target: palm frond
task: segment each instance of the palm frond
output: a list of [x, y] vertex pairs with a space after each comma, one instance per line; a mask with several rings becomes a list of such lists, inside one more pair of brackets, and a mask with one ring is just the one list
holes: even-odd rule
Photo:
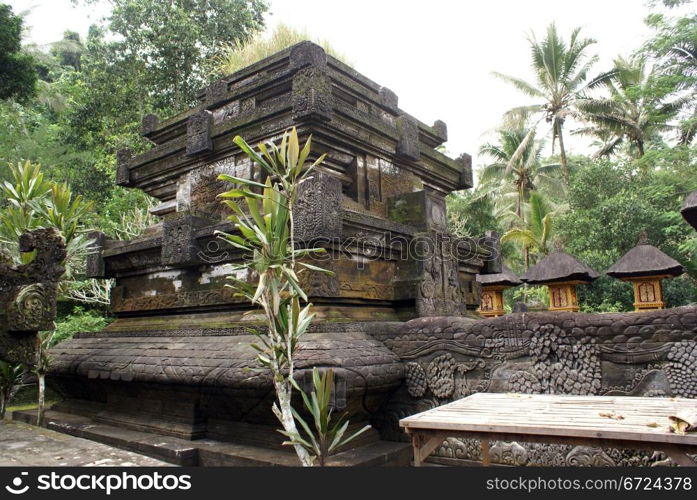
[[521, 79], [508, 75], [497, 72], [492, 72], [492, 75], [501, 80], [511, 84], [519, 90], [525, 94], [531, 97], [543, 98], [545, 97], [544, 93], [533, 85]]

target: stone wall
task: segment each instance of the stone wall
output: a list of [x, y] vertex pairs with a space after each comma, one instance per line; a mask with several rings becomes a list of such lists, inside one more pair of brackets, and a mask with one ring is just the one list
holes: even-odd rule
[[[376, 424], [387, 439], [407, 439], [395, 423], [401, 418], [479, 392], [513, 392], [555, 394], [679, 397], [697, 398], [697, 305], [648, 312], [607, 314], [564, 313], [518, 313], [487, 320], [447, 317], [414, 319], [400, 327], [374, 334], [405, 363], [405, 381], [375, 417]], [[581, 447], [499, 442], [492, 444], [492, 461], [518, 465], [647, 465], [663, 460], [662, 455], [619, 450], [604, 450]], [[436, 459], [450, 463], [454, 460], [479, 460], [479, 445], [476, 441], [449, 439], [436, 451]]]

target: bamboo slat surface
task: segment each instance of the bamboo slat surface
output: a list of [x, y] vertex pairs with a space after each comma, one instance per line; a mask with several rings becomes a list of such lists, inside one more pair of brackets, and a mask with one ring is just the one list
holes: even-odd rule
[[681, 409], [697, 409], [697, 400], [680, 398], [613, 397], [603, 396], [535, 395], [503, 393], [480, 393], [400, 420], [400, 425], [407, 430], [424, 430], [525, 435], [536, 436], [553, 436], [595, 439], [636, 441], [697, 446], [697, 433], [682, 435], [669, 432], [669, 416], [674, 415]]

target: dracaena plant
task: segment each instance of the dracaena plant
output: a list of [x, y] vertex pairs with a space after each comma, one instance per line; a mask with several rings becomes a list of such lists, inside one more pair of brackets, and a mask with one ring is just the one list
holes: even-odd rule
[[309, 396], [298, 386], [294, 384], [302, 396], [304, 406], [312, 418], [312, 428], [296, 410], [292, 410], [296, 420], [300, 425], [304, 433], [279, 431], [290, 440], [283, 444], [300, 445], [316, 460], [319, 466], [325, 466], [328, 458], [340, 448], [372, 427], [367, 425], [351, 435], [344, 437], [349, 425], [347, 413], [342, 414], [339, 418], [333, 421], [332, 416], [333, 410], [331, 402], [331, 397], [334, 385], [334, 371], [330, 369], [321, 374], [315, 366], [313, 370], [313, 389]]
[[[294, 357], [300, 338], [308, 329], [314, 316], [300, 283], [299, 272], [329, 272], [300, 260], [304, 257], [325, 251], [318, 248], [296, 248], [293, 236], [293, 211], [297, 197], [299, 185], [311, 176], [315, 167], [323, 161], [324, 154], [310, 164], [311, 136], [301, 149], [294, 127], [290, 132], [285, 132], [279, 145], [270, 142], [258, 145], [257, 152], [238, 136], [233, 140], [251, 160], [262, 169], [266, 178], [265, 183], [220, 174], [219, 179], [235, 183], [234, 188], [220, 195], [224, 202], [233, 212], [229, 217], [236, 229], [235, 234], [219, 233], [220, 237], [246, 254], [244, 261], [235, 268], [249, 270], [257, 279], [256, 283], [251, 283], [231, 275], [232, 285], [237, 293], [262, 309], [267, 329], [255, 332], [259, 342], [251, 345], [257, 352], [257, 360], [271, 372], [277, 399], [272, 408], [288, 436], [298, 434], [291, 404], [293, 388]], [[313, 457], [302, 444], [295, 442], [293, 446], [303, 466], [313, 465]]]

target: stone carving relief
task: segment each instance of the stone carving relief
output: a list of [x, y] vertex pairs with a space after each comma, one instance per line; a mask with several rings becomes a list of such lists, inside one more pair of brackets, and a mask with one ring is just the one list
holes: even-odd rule
[[419, 233], [418, 237], [425, 244], [419, 249], [421, 270], [417, 292], [416, 306], [419, 316], [439, 316], [463, 314], [466, 310], [463, 291], [458, 274], [458, 262], [453, 251], [453, 242], [450, 236], [435, 232]]
[[189, 212], [194, 215], [209, 216], [219, 219], [225, 218], [230, 212], [217, 196], [233, 187], [229, 182], [218, 180], [219, 175], [224, 174], [243, 179], [254, 179], [254, 171], [249, 160], [236, 161], [234, 157], [228, 157], [212, 163], [203, 168], [193, 170], [180, 178], [177, 183], [176, 212]]
[[12, 302], [8, 306], [8, 324], [18, 331], [37, 331], [51, 323], [55, 315], [52, 304], [56, 290], [50, 285], [46, 285], [42, 283], [36, 283], [25, 286], [21, 289]]
[[601, 374], [599, 357], [595, 339], [587, 336], [580, 339], [573, 337], [558, 327], [551, 325], [543, 325], [537, 333], [531, 338], [530, 347], [530, 355], [533, 365], [533, 373], [539, 382], [542, 393], [559, 394], [598, 394], [601, 387]]
[[148, 311], [157, 310], [181, 308], [194, 307], [202, 305], [215, 305], [230, 304], [244, 302], [243, 299], [234, 296], [234, 291], [230, 288], [226, 288], [187, 292], [180, 292], [172, 294], [166, 294], [160, 293], [156, 295], [152, 295], [133, 297], [122, 297], [120, 287], [116, 287], [112, 297], [112, 306], [115, 312], [126, 312], [146, 310]]
[[333, 101], [331, 89], [331, 81], [324, 68], [317, 66], [311, 66], [297, 72], [293, 79], [292, 99], [293, 119], [300, 120], [313, 117], [323, 120], [331, 120], [332, 115]]
[[19, 251], [23, 253], [34, 252], [34, 257], [28, 264], [14, 266], [10, 260], [0, 257], [0, 358], [8, 361], [34, 364], [38, 339], [37, 331], [52, 329], [56, 311], [56, 298], [59, 281], [64, 272], [63, 262], [66, 256], [65, 245], [60, 233], [54, 229], [38, 229], [21, 235], [19, 242]]
[[454, 383], [455, 361], [451, 354], [447, 353], [433, 359], [429, 364], [427, 370], [427, 379], [429, 388], [436, 397], [443, 399], [450, 397], [453, 393], [454, 389]]
[[514, 466], [520, 466], [525, 465], [529, 458], [527, 450], [517, 442], [505, 442], [499, 441], [490, 447], [490, 459], [496, 463]]
[[199, 263], [201, 251], [196, 240], [196, 230], [204, 226], [207, 222], [206, 220], [184, 213], [166, 218], [163, 225], [163, 235], [161, 255], [163, 265], [178, 266], [184, 266], [193, 265]]
[[412, 398], [420, 398], [429, 393], [439, 400], [445, 400], [458, 399], [479, 391], [482, 387], [467, 380], [467, 373], [484, 367], [484, 362], [480, 360], [466, 361], [457, 361], [451, 353], [445, 353], [434, 357], [429, 363], [407, 362], [405, 366], [405, 376], [407, 392]]
[[295, 213], [295, 238], [300, 241], [310, 241], [318, 239], [329, 241], [340, 237], [342, 232], [341, 194], [341, 181], [325, 173], [315, 172], [299, 185]]

